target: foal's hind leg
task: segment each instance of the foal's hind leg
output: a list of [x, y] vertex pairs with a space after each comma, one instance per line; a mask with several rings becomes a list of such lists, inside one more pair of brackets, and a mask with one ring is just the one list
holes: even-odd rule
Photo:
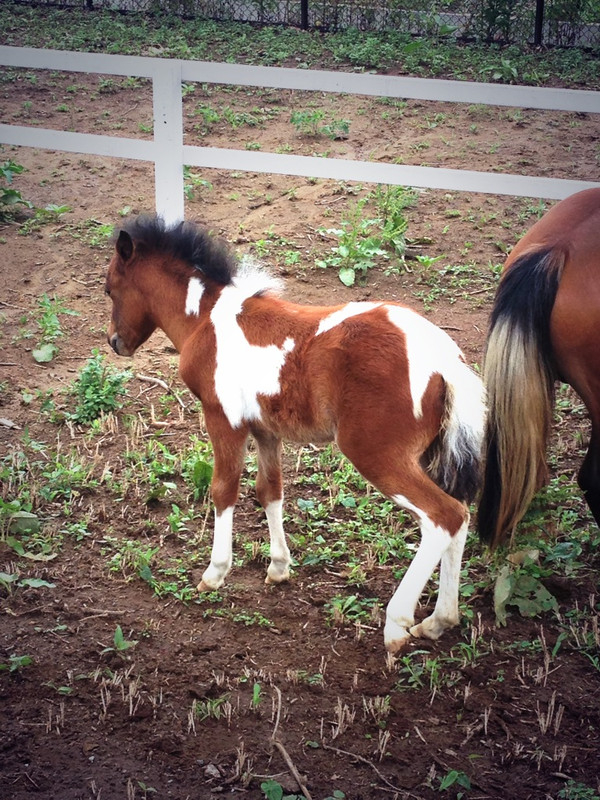
[[434, 612], [420, 623], [410, 628], [410, 635], [417, 637], [424, 637], [436, 639], [448, 628], [458, 624], [459, 618], [458, 596], [462, 556], [467, 535], [469, 520], [468, 512], [465, 521], [457, 533], [451, 537], [450, 544], [443, 553], [441, 558], [439, 588], [438, 598], [435, 607]]
[[[371, 440], [367, 435], [360, 438], [354, 437], [344, 441], [343, 437], [337, 437], [340, 448], [352, 461], [359, 471], [383, 493], [416, 516], [421, 528], [421, 543], [414, 558], [387, 607], [384, 637], [386, 648], [391, 652], [398, 652], [409, 640], [411, 634], [436, 639], [444, 630], [458, 623], [458, 596], [460, 565], [468, 523], [468, 511], [462, 503], [446, 494], [424, 472], [414, 457], [405, 453], [399, 455], [397, 449], [386, 446], [372, 437], [373, 448], [365, 448], [364, 443]], [[414, 614], [420, 595], [441, 559], [442, 563], [438, 601], [432, 615], [415, 627]]]
[[[432, 496], [422, 499], [419, 506], [403, 495], [395, 495], [391, 498], [400, 505], [413, 513], [419, 520], [421, 532], [421, 542], [414, 558], [387, 607], [384, 641], [389, 652], [397, 652], [408, 642], [409, 635], [437, 639], [447, 629], [459, 623], [458, 596], [461, 561], [468, 525], [468, 514], [464, 506], [443, 493], [435, 484], [431, 483], [430, 492]], [[414, 614], [420, 595], [441, 559], [441, 566], [438, 599], [433, 613], [419, 624], [414, 626]], [[432, 506], [433, 494], [438, 494], [436, 499], [437, 510]], [[412, 489], [413, 499], [419, 493]], [[443, 515], [438, 516], [443, 505]], [[439, 518], [437, 524], [432, 517]]]
[[267, 432], [254, 433], [258, 449], [258, 472], [256, 484], [257, 498], [265, 510], [268, 524], [270, 540], [270, 562], [267, 572], [266, 583], [280, 583], [289, 579], [289, 569], [291, 558], [285, 537], [282, 518], [283, 496], [281, 468], [281, 440]]

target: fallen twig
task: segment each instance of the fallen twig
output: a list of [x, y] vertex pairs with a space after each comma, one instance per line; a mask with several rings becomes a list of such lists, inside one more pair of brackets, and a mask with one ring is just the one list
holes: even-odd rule
[[277, 697], [277, 710], [274, 728], [271, 740], [272, 745], [277, 748], [283, 757], [289, 769], [297, 783], [299, 788], [306, 800], [313, 800], [289, 754], [281, 741], [277, 737], [277, 733], [280, 721], [281, 713], [281, 692], [277, 686], [274, 687]]
[[404, 794], [405, 797], [411, 797], [419, 799], [417, 796], [412, 794], [404, 789], [397, 787], [388, 780], [372, 761], [356, 753], [344, 750], [328, 745], [322, 741], [321, 744], [323, 749], [332, 751], [342, 755], [344, 755], [359, 761], [371, 767], [382, 781], [392, 790]]
[[141, 381], [153, 384], [162, 388], [174, 397], [181, 407], [185, 409], [186, 407], [184, 403], [172, 390], [164, 380], [150, 376], [143, 375], [141, 374], [137, 374], [136, 377]]

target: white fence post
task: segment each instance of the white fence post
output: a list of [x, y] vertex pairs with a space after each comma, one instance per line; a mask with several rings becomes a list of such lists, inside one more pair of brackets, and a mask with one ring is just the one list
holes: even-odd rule
[[183, 167], [183, 123], [182, 78], [181, 62], [177, 60], [169, 61], [164, 60], [158, 65], [153, 77], [154, 140], [155, 144], [155, 204], [157, 213], [170, 225], [183, 220], [185, 211]]

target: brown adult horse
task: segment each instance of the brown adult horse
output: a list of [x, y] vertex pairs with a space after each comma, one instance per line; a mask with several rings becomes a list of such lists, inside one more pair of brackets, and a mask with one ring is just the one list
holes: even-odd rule
[[[133, 221], [119, 232], [106, 280], [106, 291], [113, 303], [107, 340], [118, 355], [131, 356], [158, 326], [180, 351], [180, 377], [203, 404], [206, 424], [214, 449], [213, 500], [216, 508], [212, 558], [198, 589], [218, 589], [232, 564], [232, 523], [247, 437], [254, 435], [258, 453], [257, 497], [265, 510], [270, 536], [271, 558], [266, 581], [275, 584], [289, 578], [290, 555], [282, 527], [281, 440], [322, 442], [334, 440], [359, 471], [384, 494], [415, 515], [421, 526], [421, 542], [417, 553], [388, 606], [384, 636], [389, 651], [399, 650], [411, 635], [435, 638], [458, 621], [458, 588], [461, 560], [469, 520], [468, 505], [478, 489], [484, 411], [482, 383], [465, 363], [457, 346], [444, 332], [408, 308], [394, 303], [367, 302], [328, 307], [310, 307], [289, 303], [277, 297], [277, 281], [260, 269], [238, 266], [220, 242], [186, 222], [167, 229], [159, 218], [147, 217]], [[413, 614], [421, 592], [441, 559], [439, 596], [433, 614], [416, 626]]]
[[596, 521], [600, 520], [600, 188], [593, 188], [575, 194], [560, 202], [542, 217], [516, 245], [506, 263], [494, 303], [486, 349], [484, 379], [488, 393], [489, 413], [486, 429], [486, 467], [478, 514], [478, 526], [481, 538], [495, 547], [513, 532], [536, 492], [547, 479], [546, 444], [552, 417], [555, 381], [560, 380], [570, 384], [582, 398], [590, 415], [592, 427], [588, 450], [579, 472], [578, 481]]

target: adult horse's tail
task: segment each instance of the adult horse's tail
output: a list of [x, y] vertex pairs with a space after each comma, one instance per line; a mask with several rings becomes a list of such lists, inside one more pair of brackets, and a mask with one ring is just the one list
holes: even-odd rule
[[523, 252], [505, 268], [494, 302], [487, 342], [484, 367], [484, 380], [488, 396], [488, 413], [485, 437], [485, 458], [484, 481], [478, 509], [478, 527], [480, 538], [494, 548], [510, 535], [525, 512], [535, 493], [544, 483], [547, 477], [546, 444], [554, 406], [554, 384], [557, 377], [550, 338], [550, 319], [566, 255], [560, 248], [538, 249]]

